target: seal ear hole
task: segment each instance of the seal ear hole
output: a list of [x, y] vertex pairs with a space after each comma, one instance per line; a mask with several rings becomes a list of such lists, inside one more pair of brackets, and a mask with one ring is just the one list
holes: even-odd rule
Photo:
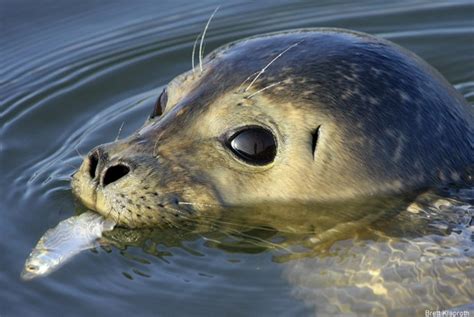
[[155, 103], [155, 105], [152, 114], [150, 115], [150, 119], [152, 119], [163, 114], [164, 111], [167, 103], [168, 97], [166, 88], [164, 88], [160, 95]]
[[315, 157], [315, 152], [316, 150], [319, 137], [319, 133], [320, 129], [321, 126], [318, 126], [312, 133], [312, 146], [313, 160]]

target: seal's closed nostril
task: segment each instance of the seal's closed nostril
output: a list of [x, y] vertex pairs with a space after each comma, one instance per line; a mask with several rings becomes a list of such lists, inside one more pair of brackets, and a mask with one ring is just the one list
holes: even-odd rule
[[121, 164], [116, 164], [118, 165], [111, 166], [108, 168], [106, 170], [103, 177], [102, 184], [104, 187], [111, 183], [112, 183], [118, 180], [129, 173], [130, 169], [128, 166]]

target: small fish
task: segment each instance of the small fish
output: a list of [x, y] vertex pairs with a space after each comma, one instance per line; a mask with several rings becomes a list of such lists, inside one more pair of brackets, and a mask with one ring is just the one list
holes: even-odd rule
[[116, 224], [113, 220], [107, 219], [96, 213], [88, 211], [80, 215], [69, 218], [62, 221], [55, 227], [46, 231], [30, 254], [25, 263], [24, 269], [20, 276], [24, 280], [30, 280], [37, 277], [48, 275], [74, 256], [84, 250], [90, 249], [97, 246], [99, 238], [101, 238], [103, 232], [112, 230]]

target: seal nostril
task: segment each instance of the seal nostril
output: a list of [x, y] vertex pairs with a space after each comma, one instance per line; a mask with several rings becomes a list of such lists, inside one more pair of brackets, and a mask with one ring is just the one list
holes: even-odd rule
[[118, 164], [110, 167], [107, 169], [104, 175], [103, 180], [102, 182], [104, 187], [111, 183], [115, 182], [116, 181], [129, 173], [130, 169], [129, 167], [122, 164]]
[[97, 152], [95, 152], [89, 156], [89, 173], [92, 179], [94, 179], [96, 175], [96, 171], [98, 164], [99, 158]]

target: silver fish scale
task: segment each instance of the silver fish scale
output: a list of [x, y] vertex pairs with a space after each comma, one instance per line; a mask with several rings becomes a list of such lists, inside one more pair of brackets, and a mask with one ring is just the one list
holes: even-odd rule
[[113, 220], [103, 218], [101, 215], [93, 212], [85, 212], [83, 214], [66, 219], [62, 221], [54, 228], [47, 230], [29, 256], [25, 263], [25, 268], [22, 274], [22, 278], [28, 280], [40, 276], [44, 276], [50, 273], [75, 255], [85, 250], [95, 247], [97, 244], [97, 239], [101, 237], [103, 232], [114, 229], [115, 223]]

